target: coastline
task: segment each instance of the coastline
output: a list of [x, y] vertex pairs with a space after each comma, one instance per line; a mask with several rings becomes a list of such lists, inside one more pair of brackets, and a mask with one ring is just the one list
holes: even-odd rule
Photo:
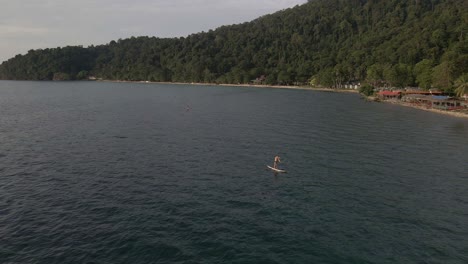
[[[358, 90], [348, 89], [320, 88], [318, 88], [307, 86], [299, 86], [291, 85], [293, 86], [281, 85], [266, 85], [244, 84], [228, 84], [206, 83], [194, 83], [172, 82], [161, 82], [139, 81], [132, 81], [110, 80], [98, 80], [96, 81], [109, 82], [137, 83], [160, 84], [192, 85], [209, 86], [220, 86], [243, 87], [264, 88], [287, 89], [293, 89], [315, 91], [321, 92], [342, 93], [359, 93]], [[464, 118], [468, 118], [468, 110], [461, 112], [457, 112], [445, 110], [436, 109], [432, 108], [428, 108], [412, 105], [408, 103], [392, 101], [384, 101], [386, 100], [378, 102], [389, 103], [421, 110], [455, 117]], [[368, 98], [364, 96], [365, 99], [368, 100]]]
[[290, 85], [292, 86], [284, 85], [265, 85], [243, 84], [213, 84], [215, 85], [224, 86], [243, 87], [264, 88], [288, 89], [292, 89], [305, 90], [323, 92], [344, 93], [358, 93], [358, 90], [346, 89], [321, 88], [317, 88], [308, 86], [302, 86]]
[[97, 80], [95, 81], [106, 82], [129, 83], [136, 83], [159, 84], [164, 84], [187, 85], [211, 86], [240, 87], [264, 88], [287, 89], [291, 89], [306, 90], [323, 92], [344, 93], [358, 93], [358, 90], [349, 89], [345, 89], [323, 88], [324, 87], [319, 88], [307, 86], [287, 85], [269, 85], [247, 84], [229, 84], [207, 83], [195, 83], [173, 82], [162, 82], [140, 81], [133, 81], [111, 80]]
[[468, 109], [467, 109], [463, 111], [455, 112], [453, 109], [452, 111], [448, 110], [444, 110], [432, 108], [427, 108], [410, 104], [408, 103], [401, 102], [387, 101], [380, 101], [385, 103], [389, 103], [402, 106], [421, 110], [450, 116], [462, 118], [468, 118]]

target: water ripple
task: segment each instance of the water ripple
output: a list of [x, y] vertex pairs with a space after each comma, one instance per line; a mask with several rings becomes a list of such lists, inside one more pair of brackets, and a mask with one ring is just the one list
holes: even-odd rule
[[[184, 86], [79, 82], [0, 82], [1, 117], [0, 124], [0, 263], [347, 263], [464, 263], [468, 262], [467, 193], [464, 187], [468, 185], [467, 166], [467, 121], [392, 105], [367, 103], [355, 95], [311, 92], [311, 91], [225, 87]], [[288, 174], [276, 175], [265, 169], [275, 155], [280, 155]], [[187, 104], [191, 106], [191, 112], [184, 111]]]

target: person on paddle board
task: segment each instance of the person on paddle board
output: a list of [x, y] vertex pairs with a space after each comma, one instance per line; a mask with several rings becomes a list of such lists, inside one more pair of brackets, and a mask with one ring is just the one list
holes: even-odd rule
[[273, 168], [278, 169], [278, 163], [282, 162], [280, 161], [280, 157], [277, 155], [276, 157], [275, 155], [273, 166]]

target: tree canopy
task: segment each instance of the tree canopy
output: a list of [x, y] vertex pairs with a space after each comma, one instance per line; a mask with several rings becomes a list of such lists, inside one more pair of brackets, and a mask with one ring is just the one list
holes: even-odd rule
[[365, 82], [375, 85], [386, 85], [395, 87], [418, 86], [428, 89], [432, 87], [453, 90], [457, 79], [468, 72], [468, 6], [466, 0], [433, 0], [429, 1], [379, 0], [310, 0], [305, 4], [286, 9], [270, 15], [266, 15], [247, 23], [220, 27], [216, 29], [179, 38], [135, 37], [113, 41], [105, 45], [86, 47], [76, 46], [48, 49], [30, 50], [26, 55], [18, 55], [0, 65], [0, 78], [19, 80], [48, 80], [83, 79], [92, 76], [103, 79], [141, 81], [223, 83], [248, 83], [265, 75], [261, 82], [268, 84], [304, 84], [312, 81], [317, 85], [338, 87], [351, 82]]

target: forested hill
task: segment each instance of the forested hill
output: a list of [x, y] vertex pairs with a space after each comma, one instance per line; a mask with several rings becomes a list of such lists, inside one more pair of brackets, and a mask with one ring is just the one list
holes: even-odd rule
[[468, 0], [312, 0], [305, 4], [262, 17], [247, 23], [220, 27], [216, 29], [179, 38], [135, 37], [111, 42], [105, 45], [87, 47], [71, 46], [60, 48], [33, 50], [24, 55], [18, 55], [0, 65], [0, 78], [22, 80], [85, 79], [92, 75], [97, 78], [117, 80], [140, 80], [172, 82], [247, 83], [256, 79], [268, 84], [312, 83], [337, 87], [348, 82], [365, 82], [402, 87], [406, 86], [435, 87], [450, 89], [456, 79], [468, 73]]

